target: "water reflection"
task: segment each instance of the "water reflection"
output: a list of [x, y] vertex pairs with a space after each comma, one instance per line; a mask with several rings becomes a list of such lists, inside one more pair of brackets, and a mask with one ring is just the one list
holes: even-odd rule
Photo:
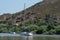
[[33, 36], [24, 36], [23, 35], [22, 40], [33, 40]]

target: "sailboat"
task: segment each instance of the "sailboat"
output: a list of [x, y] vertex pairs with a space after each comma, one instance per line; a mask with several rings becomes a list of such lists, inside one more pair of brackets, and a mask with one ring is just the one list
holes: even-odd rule
[[[21, 33], [21, 35], [30, 36], [32, 36], [34, 34], [27, 29], [24, 29]], [[24, 4], [24, 11], [25, 9], [25, 2]], [[24, 12], [25, 14], [25, 11]]]
[[21, 33], [21, 35], [28, 36], [32, 36], [34, 34], [27, 29], [23, 30]]

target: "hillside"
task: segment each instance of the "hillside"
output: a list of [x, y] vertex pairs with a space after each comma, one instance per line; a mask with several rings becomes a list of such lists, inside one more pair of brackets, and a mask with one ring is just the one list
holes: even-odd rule
[[20, 12], [19, 12], [12, 14], [4, 14], [0, 16], [0, 23], [9, 23], [7, 22], [11, 23], [10, 22], [13, 24], [19, 24], [30, 21], [32, 22], [37, 19], [41, 21], [45, 21], [46, 16], [47, 14], [51, 16], [49, 18], [51, 21], [51, 18], [56, 22], [60, 23], [60, 7], [59, 3], [60, 5], [60, 0], [43, 0], [43, 1], [36, 4], [28, 8], [27, 9]]

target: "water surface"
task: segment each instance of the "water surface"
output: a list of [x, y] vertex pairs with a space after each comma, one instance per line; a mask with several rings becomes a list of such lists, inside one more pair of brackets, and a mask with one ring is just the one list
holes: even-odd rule
[[35, 34], [32, 36], [25, 36], [18, 34], [14, 34], [4, 33], [0, 33], [0, 40], [60, 40], [60, 35], [39, 35]]

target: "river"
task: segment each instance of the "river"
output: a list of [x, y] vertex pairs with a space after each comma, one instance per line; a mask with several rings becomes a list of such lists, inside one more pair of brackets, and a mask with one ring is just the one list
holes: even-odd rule
[[0, 33], [0, 40], [60, 40], [60, 35], [41, 35], [35, 34], [31, 36], [26, 36], [18, 34], [5, 33]]

